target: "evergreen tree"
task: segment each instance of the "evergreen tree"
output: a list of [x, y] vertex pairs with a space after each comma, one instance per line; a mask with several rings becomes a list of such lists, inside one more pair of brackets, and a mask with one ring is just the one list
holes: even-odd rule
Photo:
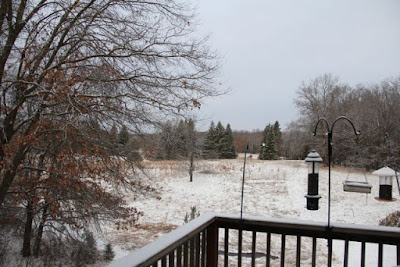
[[278, 157], [283, 155], [282, 140], [282, 133], [280, 127], [280, 125], [278, 121], [276, 121], [274, 125], [274, 131], [276, 143], [277, 155]]
[[[276, 131], [275, 127], [270, 124], [268, 124], [265, 128], [263, 132], [262, 144], [261, 151], [259, 157], [259, 159], [264, 160], [273, 160], [278, 158], [277, 144]], [[279, 123], [278, 126], [279, 128]]]
[[128, 144], [129, 140], [129, 134], [126, 126], [124, 125], [123, 125], [119, 133], [118, 138], [118, 143], [124, 145]]
[[236, 147], [234, 142], [233, 133], [229, 124], [225, 129], [220, 120], [215, 127], [214, 122], [211, 122], [210, 128], [206, 135], [203, 147], [203, 157], [209, 159], [233, 159], [237, 157]]
[[263, 132], [263, 136], [261, 142], [261, 150], [259, 155], [259, 159], [263, 160], [267, 159], [265, 158], [265, 154], [267, 139], [268, 134], [270, 131], [270, 124], [268, 124], [265, 128]]
[[266, 143], [264, 155], [264, 159], [269, 160], [274, 160], [278, 158], [277, 152], [276, 137], [272, 127], [271, 127], [266, 139]]
[[116, 124], [113, 124], [112, 128], [110, 130], [110, 143], [113, 144], [117, 143], [118, 141], [118, 130], [116, 126]]
[[215, 126], [215, 150], [217, 154], [217, 158], [222, 158], [223, 153], [225, 144], [224, 146], [225, 129], [220, 121], [217, 124], [216, 128]]
[[213, 121], [212, 121], [210, 125], [209, 129], [206, 135], [203, 146], [203, 158], [210, 159], [214, 159], [218, 157], [218, 154], [216, 148], [217, 147], [216, 143], [217, 141], [215, 125]]
[[106, 261], [110, 261], [114, 259], [115, 255], [114, 250], [113, 252], [112, 246], [109, 242], [108, 244], [106, 244], [104, 251], [104, 258]]
[[235, 159], [237, 156], [236, 147], [234, 141], [233, 135], [230, 124], [227, 124], [225, 131], [224, 136], [222, 140], [222, 152], [220, 156], [220, 158], [229, 159]]

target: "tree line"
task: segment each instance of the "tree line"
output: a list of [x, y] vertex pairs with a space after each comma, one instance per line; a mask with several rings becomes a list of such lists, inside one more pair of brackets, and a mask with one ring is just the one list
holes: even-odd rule
[[154, 139], [157, 143], [152, 146], [156, 150], [150, 153], [152, 159], [179, 160], [184, 160], [190, 157], [197, 159], [233, 159], [237, 157], [236, 147], [234, 141], [233, 132], [229, 123], [225, 128], [220, 121], [215, 126], [215, 122], [211, 122], [209, 129], [206, 133], [202, 133], [195, 130], [195, 121], [191, 119], [186, 121], [182, 120], [176, 122], [170, 121], [163, 124], [157, 135]]
[[339, 78], [331, 74], [323, 74], [309, 81], [303, 82], [298, 89], [296, 98], [294, 102], [299, 111], [299, 118], [290, 124], [283, 135], [284, 143], [284, 150], [288, 157], [294, 159], [303, 159], [312, 148], [316, 149], [323, 157], [327, 156], [326, 129], [323, 123], [319, 126], [316, 138], [311, 135], [319, 118], [326, 118], [331, 125], [338, 116], [346, 116], [351, 120], [356, 128], [361, 134], [356, 137], [350, 124], [345, 121], [340, 121], [335, 125], [333, 137], [333, 163], [372, 169], [376, 169], [385, 165], [392, 166], [399, 161], [400, 135], [400, 126], [398, 122], [400, 115], [400, 77], [389, 78], [379, 82], [366, 85], [360, 84], [353, 86], [340, 82]]
[[[262, 160], [275, 160], [284, 157], [282, 134], [279, 122], [277, 121], [273, 124], [268, 124], [263, 131], [255, 131], [251, 132], [241, 131], [233, 131], [229, 123], [224, 127], [220, 121], [216, 124], [212, 121], [207, 132], [204, 133], [196, 131], [194, 125], [190, 136], [188, 136], [187, 126], [187, 122], [181, 120], [177, 122], [169, 121], [163, 124], [159, 132], [156, 136], [152, 135], [146, 142], [151, 140], [157, 140], [150, 148], [155, 150], [148, 154], [150, 159], [179, 160], [186, 160], [188, 147], [193, 147], [194, 154], [196, 159], [236, 159], [239, 153], [247, 153], [258, 154], [258, 158]], [[187, 146], [189, 141], [191, 141], [191, 145]], [[246, 147], [249, 143], [249, 148]]]

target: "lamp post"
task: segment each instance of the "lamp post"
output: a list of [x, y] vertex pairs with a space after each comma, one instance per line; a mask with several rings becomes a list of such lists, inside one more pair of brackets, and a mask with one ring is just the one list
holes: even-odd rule
[[356, 136], [357, 136], [361, 133], [355, 129], [354, 125], [348, 118], [344, 116], [337, 117], [330, 127], [328, 121], [324, 118], [320, 118], [317, 123], [314, 130], [313, 135], [314, 136], [316, 136], [316, 131], [317, 133], [318, 126], [321, 121], [325, 123], [326, 125], [328, 141], [328, 230], [330, 227], [330, 210], [331, 190], [331, 166], [332, 148], [333, 144], [332, 142], [333, 130], [335, 125], [337, 121], [341, 120], [345, 120], [349, 122], [351, 125], [353, 129]]

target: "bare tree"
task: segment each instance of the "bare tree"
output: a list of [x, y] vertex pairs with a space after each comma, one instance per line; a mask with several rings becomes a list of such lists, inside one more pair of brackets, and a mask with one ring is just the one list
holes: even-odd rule
[[[355, 140], [354, 134], [346, 123], [337, 124], [333, 141], [335, 145], [334, 153], [334, 163], [346, 164], [359, 167], [378, 168], [388, 163], [389, 153], [385, 139], [385, 134], [389, 133], [393, 138], [396, 152], [400, 142], [399, 127], [395, 120], [400, 114], [400, 78], [388, 79], [376, 84], [366, 85], [361, 84], [354, 87], [339, 83], [339, 80], [331, 75], [325, 74], [307, 83], [303, 83], [298, 92], [298, 98], [294, 101], [300, 112], [300, 119], [289, 129], [298, 132], [297, 140], [300, 133], [304, 135], [303, 139], [306, 146], [316, 148], [323, 157], [326, 153], [326, 138], [323, 131], [320, 131], [320, 140], [314, 138], [310, 140], [309, 135], [315, 126], [316, 121], [321, 117], [325, 117], [331, 122], [339, 116], [345, 115], [350, 118], [361, 133], [359, 140]], [[302, 149], [296, 148], [296, 155]], [[285, 138], [296, 137], [290, 135]]]
[[21, 165], [33, 144], [50, 131], [58, 130], [61, 136], [67, 136], [73, 128], [79, 136], [91, 139], [79, 124], [85, 121], [94, 121], [102, 130], [109, 130], [114, 123], [121, 125], [125, 123], [132, 131], [138, 131], [152, 123], [157, 123], [166, 116], [183, 113], [187, 110], [200, 107], [204, 98], [219, 94], [213, 82], [219, 66], [215, 55], [206, 45], [207, 39], [193, 38], [194, 25], [192, 21], [194, 11], [185, 3], [166, 0], [157, 1], [83, 0], [63, 0], [59, 1], [33, 0], [12, 1], [5, 0], [0, 3], [0, 84], [1, 88], [0, 111], [0, 158], [1, 170], [0, 205], [4, 203], [6, 195], [20, 171]]

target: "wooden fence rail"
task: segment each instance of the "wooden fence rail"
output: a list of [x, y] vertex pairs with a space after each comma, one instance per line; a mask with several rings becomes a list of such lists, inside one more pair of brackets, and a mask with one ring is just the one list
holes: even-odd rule
[[[123, 258], [112, 263], [109, 267], [154, 266], [217, 266], [219, 262], [225, 266], [232, 266], [233, 262], [237, 266], [255, 266], [257, 261], [264, 257], [265, 266], [270, 266], [272, 262], [280, 262], [280, 266], [285, 266], [288, 259], [288, 241], [295, 240], [292, 256], [296, 266], [306, 263], [301, 253], [305, 246], [311, 251], [311, 255], [307, 261], [311, 266], [321, 266], [316, 261], [322, 257], [327, 266], [333, 266], [333, 254], [341, 256], [340, 262], [345, 266], [349, 266], [349, 244], [356, 242], [361, 245], [359, 256], [359, 266], [366, 266], [366, 244], [378, 244], [377, 254], [372, 256], [377, 259], [377, 266], [383, 266], [384, 261], [389, 261], [391, 266], [400, 265], [400, 228], [358, 225], [332, 224], [329, 229], [325, 223], [286, 219], [268, 218], [253, 216], [243, 216], [242, 221], [238, 215], [233, 215], [213, 213], [207, 213], [165, 235], [159, 239]], [[384, 247], [393, 246], [395, 252], [389, 259], [386, 255]], [[344, 250], [340, 251], [333, 246], [334, 241], [342, 241]], [[249, 252], [244, 253], [244, 241], [251, 248], [246, 248]], [[273, 247], [276, 254], [277, 246], [280, 251], [276, 256], [272, 255]], [[261, 243], [263, 247], [262, 253], [257, 252]], [[327, 245], [322, 246], [324, 251], [320, 250], [322, 241]], [[278, 237], [280, 248], [275, 242]], [[244, 260], [245, 255], [248, 259]]]

